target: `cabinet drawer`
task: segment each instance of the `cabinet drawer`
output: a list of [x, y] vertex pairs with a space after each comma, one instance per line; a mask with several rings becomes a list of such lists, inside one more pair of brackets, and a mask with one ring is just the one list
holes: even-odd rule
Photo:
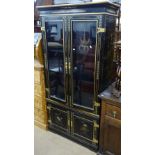
[[122, 120], [121, 119], [121, 112], [120, 108], [117, 107], [112, 105], [106, 104], [106, 110], [105, 114], [116, 119]]

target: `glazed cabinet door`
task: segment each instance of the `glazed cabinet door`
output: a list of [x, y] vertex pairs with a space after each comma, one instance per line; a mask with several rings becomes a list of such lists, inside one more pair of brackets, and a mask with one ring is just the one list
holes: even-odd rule
[[66, 52], [67, 46], [66, 42], [67, 42], [66, 28], [65, 21], [66, 19], [62, 17], [53, 17], [55, 18], [48, 17], [44, 17], [42, 21], [43, 21], [42, 26], [43, 24], [44, 31], [43, 36], [44, 40], [45, 54], [45, 58], [46, 76], [47, 85], [48, 93], [48, 98], [49, 98], [58, 102], [61, 103], [61, 102], [67, 104], [67, 82], [68, 84], [67, 77], [67, 56]]
[[74, 17], [70, 17], [70, 22], [69, 20], [70, 28], [70, 51], [68, 56], [69, 60], [70, 83], [69, 87], [70, 93], [70, 104], [72, 107], [81, 109], [87, 111], [92, 112], [97, 114], [97, 112], [95, 108], [95, 104], [97, 99], [98, 88], [97, 88], [99, 77], [99, 56], [100, 50], [99, 41], [100, 37], [97, 31], [101, 23], [100, 16], [72, 16]]

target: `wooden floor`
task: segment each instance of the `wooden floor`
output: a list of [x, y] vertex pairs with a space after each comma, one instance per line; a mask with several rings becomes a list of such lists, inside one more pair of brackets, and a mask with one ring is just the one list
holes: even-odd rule
[[95, 155], [97, 154], [84, 147], [67, 139], [63, 137], [48, 131], [46, 131], [37, 127], [35, 127], [34, 132], [34, 155]]

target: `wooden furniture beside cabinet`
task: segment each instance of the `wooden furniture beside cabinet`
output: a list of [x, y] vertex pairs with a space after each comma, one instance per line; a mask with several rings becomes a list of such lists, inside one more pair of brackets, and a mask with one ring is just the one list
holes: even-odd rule
[[34, 64], [34, 121], [35, 125], [36, 125], [42, 128], [47, 129], [47, 118], [46, 103], [45, 94], [44, 71], [44, 66], [40, 63], [43, 63], [42, 53], [41, 42], [41, 38], [38, 37], [38, 40], [36, 44], [35, 45], [35, 50], [34, 57], [35, 55]]
[[39, 63], [43, 65], [44, 63], [43, 57], [42, 46], [42, 37], [41, 33], [34, 33], [34, 59], [38, 61], [39, 61]]
[[99, 147], [99, 151], [98, 155], [121, 155], [121, 98], [117, 98], [111, 94], [112, 90], [112, 89], [111, 85], [110, 87], [100, 94], [99, 97], [100, 97], [102, 101], [101, 105], [100, 130]]

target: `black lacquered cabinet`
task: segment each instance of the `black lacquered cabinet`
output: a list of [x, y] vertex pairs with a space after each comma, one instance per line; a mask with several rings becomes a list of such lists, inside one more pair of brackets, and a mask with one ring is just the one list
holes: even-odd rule
[[100, 102], [96, 96], [112, 82], [112, 69], [113, 47], [115, 23], [119, 6], [108, 2], [103, 2], [101, 3], [90, 3], [74, 5], [46, 6], [38, 7], [40, 13], [42, 26], [43, 46], [44, 50], [45, 66], [46, 90], [48, 106], [49, 129], [63, 134], [93, 149], [98, 149], [99, 120], [100, 116]]

